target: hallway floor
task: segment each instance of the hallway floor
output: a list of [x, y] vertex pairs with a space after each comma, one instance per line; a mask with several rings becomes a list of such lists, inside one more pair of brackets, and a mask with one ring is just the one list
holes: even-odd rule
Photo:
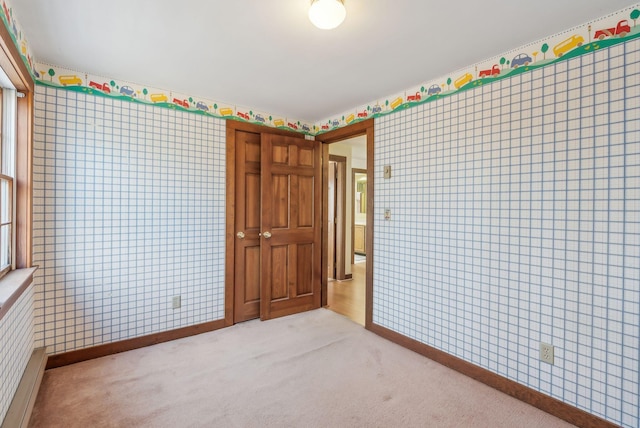
[[347, 317], [357, 323], [363, 326], [365, 325], [365, 305], [366, 283], [366, 263], [357, 263], [352, 265], [352, 279], [343, 281], [331, 280], [328, 283], [328, 292], [327, 307], [333, 311]]

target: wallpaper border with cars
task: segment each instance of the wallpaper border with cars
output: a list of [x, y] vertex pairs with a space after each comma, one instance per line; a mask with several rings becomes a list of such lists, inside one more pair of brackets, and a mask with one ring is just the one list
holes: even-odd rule
[[34, 73], [34, 58], [32, 54], [27, 41], [25, 35], [19, 22], [13, 15], [13, 10], [10, 5], [6, 0], [2, 0], [2, 7], [0, 10], [0, 18], [7, 29], [12, 39], [20, 54], [23, 61], [32, 77], [36, 77]]
[[621, 10], [593, 20], [584, 24], [529, 44], [462, 69], [441, 78], [429, 81], [406, 90], [377, 100], [316, 123], [317, 134], [325, 132], [360, 121], [385, 115], [400, 110], [440, 99], [463, 91], [545, 67], [565, 60], [583, 55], [640, 37], [640, 3], [636, 3]]
[[364, 120], [390, 114], [396, 111], [436, 100], [476, 87], [535, 70], [571, 58], [583, 55], [636, 38], [640, 37], [640, 3], [631, 6], [563, 32], [529, 44], [434, 80], [430, 80], [399, 93], [373, 101], [316, 123], [311, 123], [265, 112], [255, 111], [250, 108], [197, 97], [196, 96], [80, 72], [53, 65], [34, 62], [24, 35], [6, 0], [2, 0], [1, 16], [26, 64], [38, 84], [83, 93], [231, 120], [235, 120], [300, 132], [309, 135], [316, 135]]

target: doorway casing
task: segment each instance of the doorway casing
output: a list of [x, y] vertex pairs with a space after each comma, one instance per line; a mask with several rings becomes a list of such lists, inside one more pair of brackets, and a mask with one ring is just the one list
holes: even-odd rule
[[[366, 221], [367, 225], [366, 232], [366, 252], [367, 256], [366, 271], [365, 321], [365, 328], [370, 329], [373, 323], [373, 235], [374, 229], [373, 218], [374, 208], [373, 204], [374, 186], [374, 176], [373, 172], [374, 160], [374, 119], [370, 119], [338, 129], [316, 136], [316, 140], [323, 143], [323, 159], [329, 159], [329, 144], [360, 136], [366, 136], [367, 154], [367, 170], [368, 174], [367, 189]], [[322, 266], [322, 306], [327, 306], [327, 293], [328, 279], [327, 274], [328, 266], [327, 261], [328, 251], [327, 234], [323, 231]], [[327, 208], [328, 198], [326, 190], [323, 196], [323, 225], [328, 224], [328, 212]], [[328, 162], [323, 162], [323, 189], [328, 189]]]
[[[374, 119], [370, 119], [322, 134], [315, 138], [322, 146], [322, 189], [325, 189], [322, 198], [322, 220], [323, 230], [328, 221], [327, 203], [329, 144], [350, 138], [365, 135], [367, 142], [367, 168], [368, 174], [366, 248], [367, 255], [366, 276], [365, 328], [371, 329], [373, 318], [373, 209], [374, 181], [373, 177], [374, 153]], [[234, 325], [234, 269], [235, 213], [236, 202], [235, 197], [235, 134], [236, 130], [259, 133], [267, 132], [273, 134], [296, 137], [301, 137], [298, 133], [261, 126], [228, 120], [226, 131], [226, 171], [227, 181], [226, 185], [225, 252], [225, 326]], [[327, 305], [327, 294], [328, 268], [327, 261], [328, 249], [326, 232], [322, 231], [321, 302], [322, 307]]]

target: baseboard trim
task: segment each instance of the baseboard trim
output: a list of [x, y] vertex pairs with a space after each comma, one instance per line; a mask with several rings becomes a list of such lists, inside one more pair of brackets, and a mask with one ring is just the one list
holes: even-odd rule
[[214, 321], [148, 335], [116, 342], [68, 352], [50, 356], [46, 368], [51, 369], [106, 356], [140, 348], [174, 340], [216, 330], [226, 327], [225, 319]]
[[530, 388], [461, 359], [376, 324], [371, 324], [368, 329], [380, 336], [426, 357], [489, 386], [579, 427], [617, 428], [617, 425]]
[[3, 428], [27, 428], [35, 402], [41, 383], [47, 362], [46, 348], [39, 348], [34, 350], [25, 370], [6, 415], [1, 426]]

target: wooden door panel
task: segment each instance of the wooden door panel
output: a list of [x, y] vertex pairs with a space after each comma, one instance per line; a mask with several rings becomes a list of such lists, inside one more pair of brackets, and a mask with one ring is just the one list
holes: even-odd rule
[[260, 174], [252, 173], [247, 173], [245, 176], [245, 202], [246, 212], [245, 229], [259, 231], [261, 226], [260, 193]]
[[[261, 248], [263, 265], [268, 259], [268, 268], [262, 270], [261, 319], [269, 319], [320, 307], [320, 290], [321, 206], [321, 173], [320, 162], [321, 146], [317, 142], [295, 138], [263, 134], [262, 143], [262, 230], [263, 234]], [[271, 236], [265, 239], [264, 232], [270, 232]]]
[[313, 167], [315, 159], [314, 158], [314, 151], [312, 148], [310, 149], [303, 148], [298, 150], [298, 164], [302, 166], [304, 166]]
[[298, 211], [297, 220], [297, 226], [300, 227], [312, 228], [314, 225], [314, 203], [313, 199], [315, 182], [314, 184], [314, 177], [306, 177], [298, 177], [297, 196], [298, 203], [297, 205]]
[[272, 156], [271, 161], [273, 165], [289, 165], [289, 149], [287, 145], [283, 144], [274, 144], [272, 150]]
[[261, 150], [259, 138], [257, 140], [258, 134], [250, 134], [257, 137], [251, 137], [251, 139], [247, 141], [246, 140], [246, 144], [245, 153], [246, 151], [245, 160], [248, 163], [256, 163], [259, 167], [261, 160], [260, 161], [261, 154]]
[[261, 162], [260, 134], [241, 131], [236, 131], [236, 156], [235, 169], [236, 192], [235, 233], [240, 232], [244, 233], [244, 239], [235, 235], [234, 268], [234, 322], [240, 322], [259, 317], [260, 311], [260, 287], [262, 279], [260, 265], [260, 239], [259, 235], [261, 224], [260, 176]]
[[288, 272], [287, 267], [289, 262], [287, 245], [271, 246], [271, 275], [270, 279], [271, 293], [271, 298], [274, 300], [284, 299], [288, 297]]
[[298, 226], [299, 200], [298, 201], [299, 187], [299, 177], [295, 175], [290, 175], [290, 184], [289, 195], [290, 199], [289, 206], [289, 212], [290, 220], [288, 232], [297, 230]]
[[304, 296], [313, 293], [313, 269], [312, 271], [313, 264], [314, 246], [313, 242], [308, 244], [300, 244], [296, 245], [296, 254], [297, 258], [295, 268], [297, 269], [296, 276], [296, 283], [295, 296]]
[[260, 250], [259, 241], [253, 246], [249, 247], [245, 247], [245, 266], [244, 273], [245, 281], [244, 304], [249, 304], [259, 302], [260, 296], [260, 270], [255, 268], [260, 265]]
[[289, 224], [290, 192], [289, 179], [288, 175], [272, 175], [272, 197], [271, 206], [273, 207], [271, 228], [288, 228]]

